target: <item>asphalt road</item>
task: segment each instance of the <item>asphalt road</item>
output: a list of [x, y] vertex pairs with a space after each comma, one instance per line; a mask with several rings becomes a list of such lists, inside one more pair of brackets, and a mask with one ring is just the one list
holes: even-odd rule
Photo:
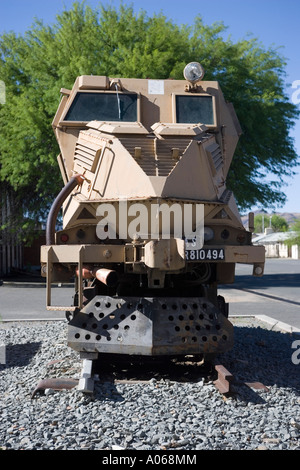
[[[44, 284], [37, 283], [4, 281], [3, 285], [0, 288], [0, 319], [5, 321], [20, 320], [32, 320], [65, 319], [65, 311], [47, 311], [46, 306], [46, 289]], [[72, 305], [72, 297], [74, 293], [73, 289], [68, 287], [53, 287], [52, 292], [52, 305], [59, 305], [68, 306]]]
[[252, 267], [248, 265], [238, 265], [236, 271], [236, 275], [235, 284], [228, 286], [221, 286], [219, 293], [223, 295], [229, 304], [229, 315], [266, 315], [279, 321], [291, 325], [296, 328], [300, 328], [300, 260], [286, 259], [266, 259], [265, 272], [263, 277], [259, 278], [252, 276]]
[[[265, 273], [262, 278], [252, 277], [252, 267], [247, 265], [237, 265], [235, 284], [228, 286], [221, 286], [219, 292], [229, 304], [229, 315], [265, 315], [300, 329], [300, 260], [284, 259], [266, 259]], [[64, 312], [54, 311], [50, 312], [45, 309], [46, 297], [45, 285], [27, 283], [4, 283], [0, 288], [0, 318], [4, 320], [59, 319], [65, 318]], [[52, 289], [53, 295], [52, 304], [68, 306], [72, 304], [73, 289], [68, 287], [56, 287]]]

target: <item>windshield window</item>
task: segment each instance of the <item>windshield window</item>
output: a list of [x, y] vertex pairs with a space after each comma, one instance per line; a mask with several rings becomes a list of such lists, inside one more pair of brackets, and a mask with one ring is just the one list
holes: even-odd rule
[[184, 95], [185, 96], [176, 95], [176, 123], [200, 123], [208, 125], [214, 125], [213, 101], [212, 96], [190, 96]]
[[137, 94], [113, 93], [80, 93], [79, 91], [76, 95], [65, 118], [66, 121], [90, 121], [94, 120], [103, 121], [112, 121], [137, 122]]

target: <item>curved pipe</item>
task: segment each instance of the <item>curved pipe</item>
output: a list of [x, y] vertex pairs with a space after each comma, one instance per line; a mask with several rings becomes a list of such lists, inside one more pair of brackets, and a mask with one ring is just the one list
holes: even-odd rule
[[[118, 281], [118, 275], [116, 271], [104, 268], [91, 268], [87, 266], [83, 266], [82, 271], [82, 278], [85, 279], [91, 279], [96, 278], [101, 282], [108, 286], [109, 287], [115, 287]], [[77, 267], [76, 272], [77, 276], [79, 276], [79, 270]]]
[[94, 273], [96, 278], [101, 282], [108, 286], [109, 287], [113, 287], [117, 285], [118, 279], [118, 275], [116, 271], [103, 268], [100, 268]]
[[82, 175], [74, 175], [61, 191], [56, 198], [51, 207], [50, 211], [48, 215], [46, 229], [46, 245], [49, 246], [55, 244], [55, 231], [56, 221], [60, 210], [62, 205], [66, 199], [71, 193], [76, 186], [83, 184], [84, 178]]

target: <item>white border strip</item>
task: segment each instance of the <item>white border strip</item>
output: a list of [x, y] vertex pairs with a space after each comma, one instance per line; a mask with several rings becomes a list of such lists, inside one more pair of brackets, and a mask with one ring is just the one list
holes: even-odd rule
[[0, 328], [2, 323], [15, 323], [34, 322], [40, 322], [59, 321], [67, 321], [65, 317], [60, 317], [62, 318], [31, 318], [13, 319], [8, 318], [6, 319], [0, 319]]
[[253, 318], [265, 323], [271, 325], [271, 329], [275, 327], [280, 329], [289, 333], [293, 333], [300, 334], [300, 329], [289, 324], [280, 321], [268, 316], [264, 315], [229, 315], [229, 321], [231, 317], [232, 318]]

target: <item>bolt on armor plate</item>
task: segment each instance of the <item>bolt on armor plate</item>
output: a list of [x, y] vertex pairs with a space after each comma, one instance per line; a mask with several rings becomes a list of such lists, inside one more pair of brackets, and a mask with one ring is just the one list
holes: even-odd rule
[[116, 298], [104, 296], [97, 296], [75, 316], [68, 325], [68, 345], [79, 352], [100, 352], [126, 354], [158, 355], [218, 353], [231, 349], [233, 345], [233, 326], [227, 319], [211, 302], [204, 298], [138, 298], [134, 297]]

